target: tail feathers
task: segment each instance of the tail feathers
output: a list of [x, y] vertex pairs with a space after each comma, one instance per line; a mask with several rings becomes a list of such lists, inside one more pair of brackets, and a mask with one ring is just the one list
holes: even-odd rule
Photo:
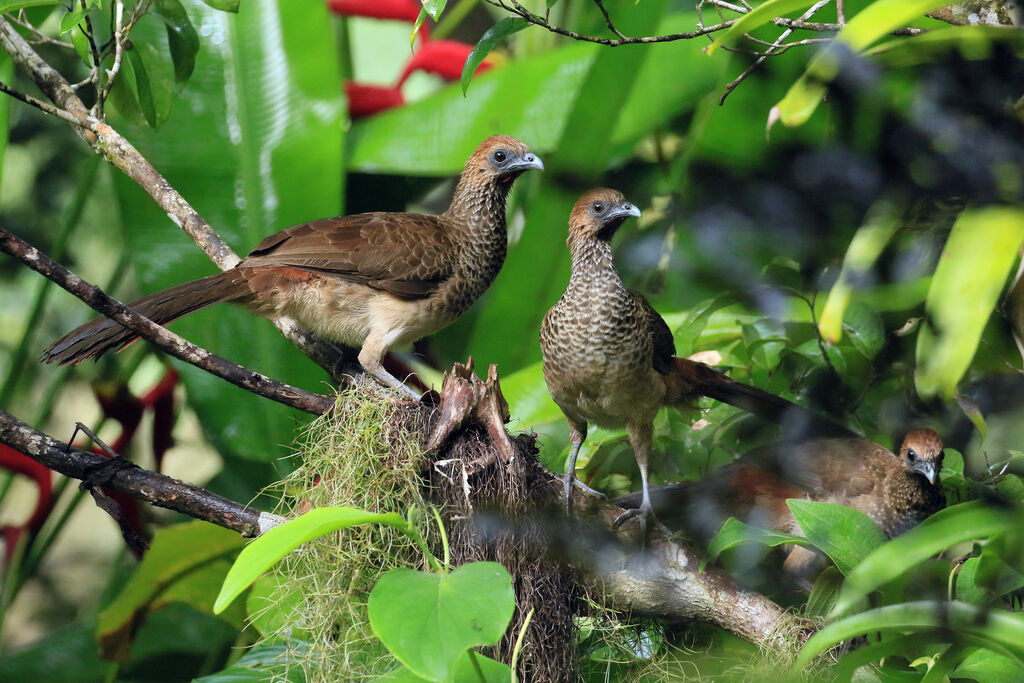
[[674, 358], [672, 371], [666, 381], [672, 394], [672, 387], [684, 387], [685, 391], [676, 388], [675, 396], [706, 396], [736, 407], [769, 421], [782, 425], [794, 436], [798, 434], [803, 438], [833, 436], [857, 436], [854, 432], [836, 423], [788, 400], [752, 386], [735, 380], [707, 365], [683, 358]]
[[[166, 324], [185, 315], [219, 302], [243, 300], [251, 294], [245, 274], [236, 269], [179, 285], [145, 297], [129, 304], [130, 308], [159, 324]], [[51, 344], [42, 354], [42, 361], [63, 365], [78, 363], [89, 358], [97, 358], [112, 349], [122, 348], [136, 339], [138, 334], [107, 318], [97, 318], [73, 330]]]

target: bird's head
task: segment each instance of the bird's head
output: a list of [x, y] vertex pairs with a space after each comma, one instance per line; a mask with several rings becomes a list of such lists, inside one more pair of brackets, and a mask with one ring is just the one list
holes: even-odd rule
[[637, 207], [626, 200], [620, 191], [604, 188], [590, 190], [583, 194], [577, 201], [570, 215], [569, 226], [569, 241], [576, 239], [596, 239], [606, 241], [610, 240], [624, 220], [630, 217], [641, 217], [641, 212]]
[[935, 431], [924, 428], [911, 430], [905, 437], [899, 453], [901, 460], [908, 471], [915, 472], [923, 476], [935, 486], [938, 482], [944, 454], [942, 441]]
[[513, 137], [501, 135], [496, 135], [488, 138], [482, 142], [468, 160], [463, 173], [464, 178], [471, 179], [474, 184], [483, 184], [508, 188], [517, 177], [527, 170], [543, 170], [544, 166], [540, 158], [531, 152], [525, 144]]

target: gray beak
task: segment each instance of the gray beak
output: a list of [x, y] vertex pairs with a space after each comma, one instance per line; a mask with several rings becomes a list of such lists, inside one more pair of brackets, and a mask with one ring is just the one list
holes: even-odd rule
[[544, 165], [541, 159], [533, 153], [527, 153], [518, 160], [510, 164], [507, 170], [517, 171], [536, 170], [544, 171]]
[[639, 218], [641, 214], [640, 210], [634, 205], [627, 202], [622, 202], [605, 214], [604, 219], [606, 221], [613, 219], [625, 219], [629, 217], [635, 217]]
[[932, 462], [918, 462], [914, 464], [913, 469], [925, 477], [932, 485], [936, 485], [938, 482], [939, 472], [934, 463]]

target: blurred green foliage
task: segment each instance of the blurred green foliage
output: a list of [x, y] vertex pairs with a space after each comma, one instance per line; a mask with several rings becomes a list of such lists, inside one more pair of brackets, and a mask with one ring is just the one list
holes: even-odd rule
[[[540, 319], [568, 282], [567, 212], [581, 191], [600, 184], [620, 189], [645, 215], [615, 243], [617, 264], [627, 284], [646, 294], [672, 327], [680, 356], [712, 351], [729, 374], [829, 415], [887, 447], [915, 425], [935, 427], [949, 446], [942, 477], [950, 504], [963, 502], [897, 540], [841, 538], [862, 522], [844, 511], [803, 510], [804, 533], [842, 569], [823, 572], [809, 597], [764, 581], [777, 557], [764, 547], [722, 537], [723, 558], [778, 600], [812, 616], [836, 615], [805, 655], [847, 637], [871, 632], [867, 645], [840, 658], [834, 675], [872, 680], [1012, 680], [1024, 676], [1018, 635], [1024, 570], [1021, 358], [1011, 336], [1023, 307], [1001, 303], [1019, 263], [1024, 217], [1021, 31], [985, 27], [953, 27], [913, 15], [941, 3], [846, 0], [845, 50], [799, 46], [772, 57], [719, 103], [724, 91], [764, 45], [735, 34], [709, 57], [707, 38], [605, 49], [526, 27], [494, 46], [499, 64], [462, 86], [421, 72], [408, 80], [405, 105], [358, 121], [347, 117], [341, 78], [391, 84], [409, 51], [407, 24], [330, 16], [322, 2], [162, 2], [138, 23], [114, 93], [111, 120], [240, 254], [287, 225], [348, 210], [439, 210], [468, 153], [488, 134], [515, 134], [545, 159], [545, 175], [521, 179], [509, 202], [509, 258], [493, 287], [467, 315], [417, 348], [409, 360], [439, 370], [472, 354], [478, 367], [497, 362], [515, 428], [539, 432], [542, 461], [560, 472], [568, 449], [567, 426], [542, 384], [537, 337]], [[63, 123], [0, 99], [4, 164], [0, 201], [3, 224], [123, 299], [213, 272], [213, 266], [143, 192], [109, 168], [93, 174], [88, 152]], [[197, 551], [172, 604], [150, 613], [116, 610], [141, 583], [176, 583], [150, 567], [121, 557], [96, 602], [44, 618], [49, 634], [0, 660], [0, 680], [264, 680], [279, 648], [267, 642], [238, 659], [253, 630], [209, 615], [207, 590], [227, 563]], [[0, 262], [0, 405], [55, 435], [71, 433], [67, 415], [97, 414], [87, 382], [146, 386], [167, 361], [141, 345], [70, 373], [31, 362], [34, 352], [87, 316], [77, 299], [37, 294], [38, 278], [6, 260]], [[295, 432], [306, 418], [175, 363], [185, 378], [184, 402], [225, 464], [210, 487], [246, 501], [286, 469]], [[581, 630], [587, 680], [636, 680], [653, 666], [664, 676], [753, 677], [742, 665], [753, 649], [724, 632], [639, 623], [624, 649]], [[654, 481], [696, 479], [775, 435], [775, 429], [709, 400], [692, 412], [661, 414], [656, 422]], [[225, 306], [175, 323], [177, 332], [221, 355], [303, 388], [323, 390], [324, 376], [264, 321]], [[93, 59], [80, 28], [88, 15], [102, 39], [114, 1], [62, 4], [55, 1], [4, 3], [76, 49], [39, 45], [41, 53], [72, 80], [84, 78]], [[593, 429], [579, 460], [580, 478], [612, 495], [636, 489], [639, 479], [623, 432]], [[612, 0], [604, 3], [620, 30], [635, 35], [693, 30], [698, 19], [690, 2]], [[582, 0], [536, 1], [527, 6], [578, 32], [611, 37], [595, 4]], [[124, 666], [99, 661], [93, 638], [113, 613], [139, 618]], [[462, 12], [449, 37], [472, 44], [508, 15], [481, 2]], [[746, 31], [770, 44], [782, 30], [751, 14]], [[22, 578], [7, 567], [3, 607], [9, 607]], [[903, 23], [934, 31], [910, 38], [883, 35]], [[959, 633], [935, 623], [936, 609], [945, 609]], [[778, 102], [782, 120], [765, 135], [771, 111]], [[791, 39], [822, 37], [798, 30]]]

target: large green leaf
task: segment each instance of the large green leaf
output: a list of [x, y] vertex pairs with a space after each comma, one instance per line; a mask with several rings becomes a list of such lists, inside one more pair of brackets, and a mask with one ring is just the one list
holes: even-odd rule
[[391, 652], [415, 674], [432, 681], [453, 681], [456, 662], [470, 647], [497, 644], [507, 628], [515, 607], [515, 597], [508, 571], [500, 564], [493, 562], [475, 562], [463, 566], [448, 574], [424, 573], [405, 568], [393, 569], [380, 578], [370, 594], [367, 606], [371, 626]]
[[1007, 649], [1018, 656], [1024, 655], [1024, 615], [1007, 613], [1000, 610], [990, 610], [958, 602], [921, 601], [887, 606], [861, 613], [830, 624], [810, 638], [800, 653], [794, 665], [795, 670], [803, 668], [816, 656], [835, 644], [868, 632], [913, 629], [921, 630], [942, 629], [973, 636], [993, 643], [995, 647]]
[[731, 516], [707, 546], [707, 561], [712, 561], [725, 550], [750, 542], [762, 543], [770, 547], [786, 544], [794, 544], [813, 548], [813, 543], [808, 539], [802, 536], [784, 533], [765, 528], [748, 525]]
[[263, 641], [249, 650], [235, 663], [222, 671], [195, 679], [193, 683], [281, 683], [302, 683], [306, 680], [303, 667], [303, 644], [292, 641], [287, 643], [279, 641]]
[[266, 532], [245, 546], [228, 573], [213, 608], [215, 613], [220, 613], [240, 594], [268, 569], [296, 547], [328, 533], [352, 526], [370, 523], [385, 524], [404, 531], [410, 527], [403, 517], [395, 513], [374, 513], [351, 507], [332, 507], [315, 509]]
[[860, 511], [837, 504], [796, 499], [791, 499], [786, 502], [804, 533], [815, 546], [830, 557], [843, 574], [848, 575], [867, 556], [885, 542], [885, 536], [874, 522]]
[[981, 505], [975, 501], [948, 508], [937, 513], [907, 533], [883, 545], [868, 556], [848, 575], [832, 613], [833, 617], [845, 613], [867, 594], [904, 573], [922, 561], [944, 549], [963, 542], [984, 538], [1009, 531], [1019, 526], [1021, 512], [1017, 509]]
[[1024, 209], [1017, 207], [989, 207], [964, 210], [954, 225], [935, 271], [926, 302], [926, 320], [919, 333], [916, 354], [917, 363], [915, 382], [918, 393], [925, 398], [940, 394], [948, 398], [953, 396], [957, 385], [973, 359], [984, 328], [994, 308], [999, 295], [1009, 278], [1024, 236]]
[[[468, 683], [505, 683], [512, 680], [510, 667], [504, 663], [496, 661], [479, 653], [474, 653], [475, 660], [483, 676], [482, 680], [479, 676], [470, 657], [470, 653], [467, 649], [459, 658], [454, 665], [453, 674], [453, 680], [459, 683], [464, 681]], [[403, 666], [377, 679], [378, 683], [420, 683], [431, 680], [420, 676], [412, 672], [409, 668]]]
[[[197, 55], [195, 72], [179, 96], [170, 117], [158, 133], [125, 125], [125, 132], [142, 152], [236, 250], [244, 254], [269, 233], [303, 221], [339, 213], [342, 189], [342, 126], [345, 105], [340, 92], [333, 39], [323, 3], [287, 3], [272, 1], [245, 4], [237, 15], [219, 12], [194, 2], [187, 7], [199, 34], [211, 36]], [[252, 459], [277, 459], [292, 440], [296, 424], [307, 418], [180, 363], [190, 400], [200, 415], [208, 438], [222, 452]], [[216, 353], [281, 380], [321, 391], [324, 373], [282, 338], [269, 323], [224, 305], [177, 322], [175, 331]], [[146, 293], [215, 272], [215, 267], [135, 184], [122, 177], [117, 181], [124, 222], [131, 227], [133, 260], [142, 290]], [[168, 39], [162, 23], [139, 24], [132, 40], [161, 44]]]
[[243, 540], [237, 533], [203, 521], [195, 521], [164, 528], [157, 533], [141, 564], [115, 600], [99, 614], [97, 626], [97, 636], [106, 657], [123, 661], [130, 656], [133, 635], [144, 613], [157, 598], [177, 582], [190, 580], [190, 576], [213, 562], [235, 554], [242, 548]]

